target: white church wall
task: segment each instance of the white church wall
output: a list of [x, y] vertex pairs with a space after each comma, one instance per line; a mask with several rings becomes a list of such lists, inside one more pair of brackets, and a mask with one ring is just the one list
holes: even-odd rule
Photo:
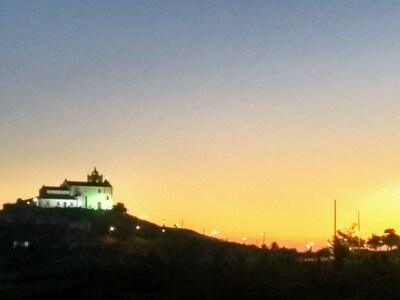
[[91, 209], [111, 209], [113, 205], [112, 196], [112, 187], [105, 187], [83, 186], [79, 186], [80, 195], [78, 197], [80, 203], [82, 203], [82, 207], [85, 207]]
[[72, 200], [60, 199], [42, 198], [38, 198], [39, 204], [38, 206], [41, 207], [61, 207], [59, 208], [68, 207], [77, 207], [78, 201], [77, 203], [77, 200], [70, 199]]

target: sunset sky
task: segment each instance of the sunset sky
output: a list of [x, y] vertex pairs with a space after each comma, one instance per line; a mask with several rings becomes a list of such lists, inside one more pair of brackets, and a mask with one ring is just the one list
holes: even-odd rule
[[157, 1], [0, 1], [0, 204], [35, 196], [42, 185], [60, 185], [65, 178], [84, 181], [94, 166], [109, 179], [114, 188], [114, 202], [124, 202], [133, 216], [148, 215], [150, 221], [161, 224], [164, 218], [169, 226], [183, 221], [185, 227], [208, 233], [217, 229], [221, 238], [237, 241], [246, 236], [249, 243], [261, 243], [264, 230], [267, 244], [277, 240], [279, 245], [304, 250], [307, 242], [312, 241], [321, 248], [333, 234], [333, 200], [337, 199], [339, 229], [357, 222], [357, 209], [361, 212], [362, 237], [373, 233], [381, 234], [385, 228], [400, 228], [400, 1], [234, 1], [181, 0]]

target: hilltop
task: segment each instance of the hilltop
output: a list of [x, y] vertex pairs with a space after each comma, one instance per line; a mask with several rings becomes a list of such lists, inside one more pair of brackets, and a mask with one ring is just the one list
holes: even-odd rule
[[120, 212], [88, 210], [77, 208], [57, 208], [45, 209], [36, 207], [16, 206], [0, 212], [0, 281], [1, 285], [0, 298], [26, 297], [33, 294], [43, 297], [51, 297], [60, 292], [76, 297], [108, 298], [109, 296], [139, 299], [159, 299], [161, 296], [170, 299], [189, 294], [193, 298], [210, 293], [212, 287], [212, 294], [218, 294], [224, 281], [235, 274], [223, 274], [227, 265], [233, 263], [244, 266], [255, 260], [265, 252], [258, 248], [223, 241], [202, 235], [191, 230], [165, 227], [161, 227], [154, 224]]
[[[107, 210], [89, 210], [81, 208], [57, 208], [45, 209], [36, 207], [16, 206], [0, 212], [0, 230], [2, 230], [0, 249], [6, 252], [10, 250], [10, 245], [28, 242], [29, 251], [42, 251], [46, 249], [72, 249], [93, 246], [104, 247], [102, 246], [119, 247], [131, 253], [147, 254], [152, 251], [157, 251], [166, 247], [185, 248], [190, 244], [198, 247], [202, 245], [206, 247], [224, 247], [241, 249], [248, 248], [240, 244], [225, 241], [199, 234], [193, 230], [161, 226], [119, 211]], [[17, 245], [11, 248], [22, 248]]]
[[222, 241], [202, 235], [190, 230], [162, 227], [127, 214], [114, 211], [98, 211], [75, 208], [44, 208], [21, 206], [16, 206], [0, 212], [0, 299], [51, 299], [63, 297], [78, 299], [287, 299], [373, 299], [379, 296], [394, 297], [400, 293], [400, 266], [398, 252], [387, 253], [371, 253], [367, 255], [350, 257], [342, 266], [335, 266], [331, 261], [305, 260], [304, 255], [290, 249], [265, 249]]

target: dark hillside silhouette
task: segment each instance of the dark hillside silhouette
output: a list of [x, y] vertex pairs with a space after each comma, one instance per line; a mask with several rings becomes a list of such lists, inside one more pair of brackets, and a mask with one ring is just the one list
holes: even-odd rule
[[[361, 253], [346, 250], [339, 268], [329, 259], [330, 249], [324, 249], [318, 252], [299, 253], [292, 249], [281, 248], [275, 242], [269, 249], [226, 242], [205, 236], [189, 230], [161, 227], [126, 214], [113, 211], [95, 211], [76, 208], [44, 209], [21, 206], [0, 212], [0, 299], [54, 299], [62, 296], [74, 299], [323, 299], [356, 299], [397, 298], [400, 293], [400, 254], [398, 250]], [[385, 233], [386, 237], [395, 231]]]

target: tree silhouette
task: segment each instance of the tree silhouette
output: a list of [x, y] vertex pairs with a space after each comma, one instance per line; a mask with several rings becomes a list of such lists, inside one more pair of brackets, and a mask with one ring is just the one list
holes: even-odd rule
[[335, 260], [335, 265], [338, 267], [343, 267], [344, 259], [349, 255], [349, 251], [353, 249], [351, 248], [356, 248], [360, 245], [364, 245], [365, 241], [360, 239], [358, 231], [356, 231], [357, 223], [353, 223], [351, 226], [337, 231], [336, 234], [330, 242], [332, 246]]
[[345, 240], [341, 239], [336, 236], [331, 243], [333, 245], [334, 261], [335, 266], [340, 268], [343, 266], [344, 260], [348, 255], [349, 253], [349, 248]]
[[399, 248], [400, 242], [400, 236], [396, 234], [395, 230], [391, 228], [390, 229], [386, 229], [384, 232], [384, 234], [382, 237], [383, 244], [385, 244], [386, 245], [388, 250], [392, 250], [394, 246], [395, 247]]
[[359, 244], [364, 246], [365, 242], [365, 241], [359, 237], [359, 233], [356, 229], [357, 227], [357, 223], [353, 223], [350, 227], [346, 228], [337, 231], [337, 237], [336, 237], [342, 246], [346, 247], [347, 249], [351, 250], [351, 248], [357, 248]]
[[271, 244], [270, 248], [271, 246], [271, 249], [275, 250], [280, 248], [279, 247], [279, 246], [277, 242], [273, 241]]
[[374, 250], [376, 250], [383, 245], [382, 237], [375, 234], [372, 234], [370, 238], [368, 239], [367, 244], [368, 246]]
[[112, 211], [118, 212], [123, 214], [127, 213], [127, 209], [123, 203], [119, 202], [114, 205], [113, 206]]

